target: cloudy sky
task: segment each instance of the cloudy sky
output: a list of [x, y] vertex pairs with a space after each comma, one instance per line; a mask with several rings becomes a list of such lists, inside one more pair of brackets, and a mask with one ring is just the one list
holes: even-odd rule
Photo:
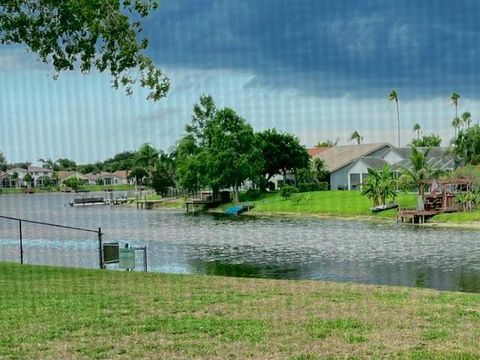
[[393, 87], [399, 92], [403, 146], [413, 138], [412, 124], [421, 123], [424, 134], [441, 134], [445, 146], [454, 133], [450, 125], [455, 111], [447, 98], [454, 91], [461, 95], [459, 112], [470, 111], [475, 122], [480, 119], [480, 42], [479, 1], [390, 1], [345, 0], [339, 1], [296, 0], [162, 0], [159, 9], [145, 21], [145, 34], [150, 42], [149, 54], [171, 80], [172, 88], [167, 97], [156, 103], [145, 100], [146, 93], [138, 89], [128, 98], [122, 90], [112, 90], [109, 76], [93, 73], [85, 76], [74, 72], [62, 74], [58, 80], [52, 80], [49, 68], [41, 64], [21, 47], [0, 47], [0, 149], [10, 162], [48, 158], [69, 157], [80, 163], [102, 160], [124, 150], [133, 150], [146, 141], [165, 150], [175, 144], [190, 119], [192, 107], [201, 94], [212, 94], [219, 107], [231, 106], [258, 130], [273, 127], [296, 134], [307, 147], [321, 140], [339, 138], [339, 143], [346, 144], [351, 133], [357, 129], [367, 142], [396, 142], [396, 116], [394, 104], [386, 99]]

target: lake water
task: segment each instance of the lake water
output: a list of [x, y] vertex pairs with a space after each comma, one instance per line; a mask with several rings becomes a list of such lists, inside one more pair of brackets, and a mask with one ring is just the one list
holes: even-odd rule
[[[380, 224], [357, 221], [289, 218], [246, 217], [233, 218], [206, 214], [200, 215], [186, 214], [182, 211], [140, 210], [130, 208], [101, 206], [72, 208], [65, 205], [79, 194], [35, 194], [31, 195], [0, 195], [0, 215], [9, 216], [93, 229], [102, 228], [105, 241], [117, 241], [135, 246], [148, 246], [148, 271], [291, 279], [310, 279], [344, 281], [375, 284], [427, 287], [445, 290], [480, 292], [480, 233], [476, 230], [427, 228], [396, 224]], [[26, 263], [63, 265], [83, 267], [98, 267], [97, 234], [58, 229], [23, 223], [22, 227]], [[18, 261], [18, 222], [0, 219], [0, 260]], [[142, 266], [141, 257], [137, 256], [138, 268]]]

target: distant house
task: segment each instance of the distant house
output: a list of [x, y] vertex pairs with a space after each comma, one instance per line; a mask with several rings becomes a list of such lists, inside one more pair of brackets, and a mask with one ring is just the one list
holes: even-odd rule
[[78, 178], [83, 185], [88, 184], [88, 179], [85, 175], [75, 171], [58, 171], [57, 174], [58, 183], [61, 185], [62, 184], [67, 180], [71, 178]]
[[351, 189], [351, 184], [361, 184], [362, 174], [369, 173], [364, 169], [369, 166], [363, 162], [364, 167], [359, 166], [353, 170], [358, 172], [349, 172], [354, 162], [360, 158], [368, 157], [381, 159], [394, 147], [387, 143], [377, 143], [373, 144], [344, 145], [327, 148], [312, 156], [312, 159], [319, 158], [324, 161], [330, 173], [329, 181], [331, 190], [346, 190]]
[[[16, 187], [29, 186], [38, 187], [42, 186], [47, 178], [50, 179], [53, 177], [53, 170], [34, 166], [29, 166], [26, 168], [15, 168], [9, 169], [4, 173], [0, 177], [0, 187]], [[25, 178], [28, 173], [32, 177], [32, 181], [29, 185], [25, 180]]]
[[129, 184], [128, 175], [128, 171], [117, 171], [112, 173], [108, 172], [90, 173], [84, 175], [88, 180], [88, 184], [93, 185], [98, 184], [107, 185], [114, 185]]
[[129, 172], [126, 170], [118, 170], [114, 172], [113, 171], [113, 175], [120, 179], [120, 183], [125, 185], [128, 184], [134, 184], [134, 179], [128, 179]]
[[[409, 147], [403, 147], [397, 148], [387, 143], [379, 143], [377, 144], [369, 144], [336, 146], [312, 156], [312, 158], [318, 157], [324, 160], [330, 172], [330, 189], [335, 190], [360, 190], [362, 185], [368, 176], [368, 169], [380, 170], [387, 164], [391, 167], [391, 171], [399, 173], [405, 168], [411, 169], [412, 165], [409, 158], [411, 150]], [[438, 147], [430, 148], [427, 158], [429, 163], [433, 168], [449, 172], [454, 170], [455, 165], [453, 156], [448, 154], [447, 148]], [[426, 148], [421, 148], [422, 151], [426, 151]]]

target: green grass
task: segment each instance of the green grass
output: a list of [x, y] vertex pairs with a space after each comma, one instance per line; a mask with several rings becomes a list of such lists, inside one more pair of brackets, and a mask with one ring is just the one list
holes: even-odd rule
[[480, 353], [477, 343], [480, 336], [480, 294], [467, 294], [429, 290], [347, 284], [343, 283], [226, 278], [209, 276], [151, 274], [109, 271], [69, 269], [0, 263], [0, 359], [9, 359], [277, 359], [479, 359]]
[[437, 223], [454, 223], [458, 224], [473, 223], [480, 221], [480, 212], [478, 209], [477, 211], [467, 212], [448, 213], [435, 216], [432, 220], [432, 222]]
[[[298, 202], [293, 199], [286, 200], [277, 193], [266, 194], [254, 201], [255, 207], [251, 212], [252, 214], [273, 213], [284, 213], [313, 214], [333, 216], [351, 217], [362, 216], [372, 216], [380, 218], [394, 218], [396, 214], [395, 210], [390, 210], [373, 215], [370, 209], [372, 205], [369, 199], [364, 196], [358, 191], [320, 191], [318, 192], [309, 192], [300, 194], [302, 198]], [[416, 199], [416, 195], [400, 193], [396, 201], [401, 207], [415, 207]], [[223, 210], [233, 204], [222, 205]]]
[[85, 185], [80, 188], [84, 190], [95, 191], [103, 191], [106, 189], [112, 189], [116, 191], [123, 191], [134, 190], [135, 186], [134, 185], [126, 184], [121, 184], [117, 185]]

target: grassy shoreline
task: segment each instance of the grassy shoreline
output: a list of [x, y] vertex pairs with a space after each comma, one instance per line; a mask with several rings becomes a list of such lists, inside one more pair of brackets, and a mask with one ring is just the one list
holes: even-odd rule
[[0, 263], [0, 359], [42, 359], [53, 358], [76, 359], [130, 359], [134, 358], [179, 359], [288, 359], [292, 360], [341, 359], [477, 359], [480, 355], [477, 343], [480, 333], [480, 295], [420, 289], [313, 281], [293, 281], [229, 278], [210, 276], [151, 274], [57, 268]]

